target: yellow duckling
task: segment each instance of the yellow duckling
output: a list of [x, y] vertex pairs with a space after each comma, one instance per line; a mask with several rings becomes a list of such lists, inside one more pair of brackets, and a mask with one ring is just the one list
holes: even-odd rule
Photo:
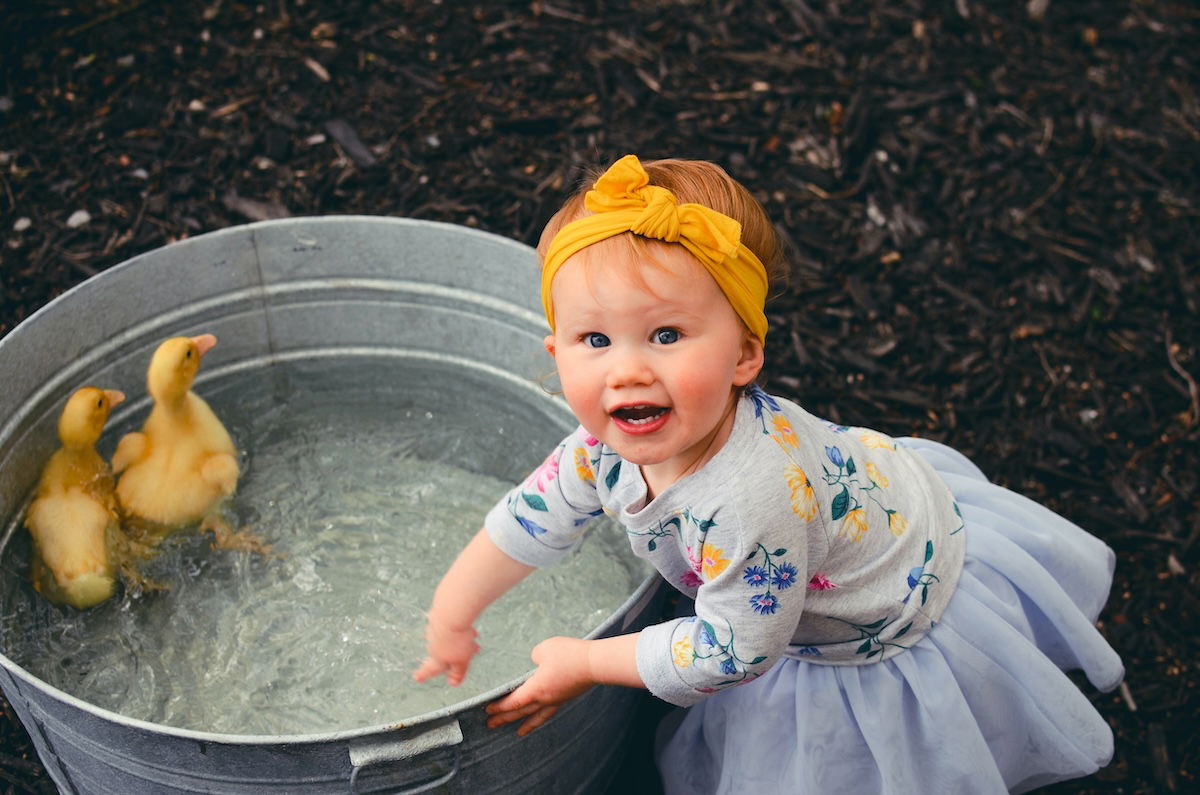
[[126, 532], [134, 539], [152, 547], [177, 530], [200, 522], [201, 529], [215, 532], [217, 546], [267, 551], [260, 541], [244, 533], [234, 532], [219, 514], [222, 505], [235, 491], [240, 472], [234, 442], [219, 419], [204, 400], [191, 391], [202, 357], [217, 344], [216, 336], [206, 334], [194, 337], [174, 337], [163, 342], [154, 353], [147, 374], [147, 388], [155, 403], [140, 432], [130, 432], [121, 438], [112, 460], [113, 471], [119, 475], [116, 493]]
[[111, 597], [114, 593], [118, 563], [112, 549], [119, 534], [112, 472], [95, 448], [112, 408], [125, 398], [119, 391], [85, 387], [74, 392], [68, 400], [59, 419], [58, 430], [61, 446], [51, 457], [43, 469], [34, 498], [26, 514], [25, 523], [33, 539], [31, 578], [35, 589], [49, 600], [81, 609], [89, 608]]

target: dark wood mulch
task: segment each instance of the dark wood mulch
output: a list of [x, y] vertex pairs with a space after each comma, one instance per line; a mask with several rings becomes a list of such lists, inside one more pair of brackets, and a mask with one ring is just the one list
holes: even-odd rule
[[[342, 213], [402, 215], [470, 225], [529, 242], [586, 165], [631, 152], [715, 159], [757, 192], [791, 244], [796, 276], [772, 309], [767, 385], [831, 419], [944, 440], [972, 456], [990, 476], [1091, 529], [1116, 549], [1120, 560], [1102, 627], [1129, 669], [1125, 695], [1088, 692], [1117, 734], [1114, 764], [1090, 779], [1054, 786], [1053, 793], [1195, 792], [1200, 763], [1197, 651], [1200, 514], [1197, 217], [1200, 212], [1200, 12], [1192, 3], [1116, 0], [985, 3], [978, 0], [714, 0], [578, 2], [408, 2], [47, 0], [4, 4], [0, 21], [0, 334], [77, 282], [134, 255], [185, 237], [264, 217]], [[47, 785], [22, 728], [8, 713], [0, 723], [0, 790], [39, 791]]]

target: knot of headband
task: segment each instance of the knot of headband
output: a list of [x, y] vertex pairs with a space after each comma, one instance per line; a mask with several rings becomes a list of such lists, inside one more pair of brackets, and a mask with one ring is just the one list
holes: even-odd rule
[[649, 238], [683, 245], [709, 272], [748, 329], [761, 340], [765, 340], [767, 325], [764, 308], [768, 285], [765, 268], [756, 255], [740, 242], [741, 226], [739, 222], [704, 205], [692, 203], [678, 203], [674, 194], [665, 188], [649, 184], [648, 176], [637, 157], [631, 154], [617, 161], [597, 180], [585, 196], [585, 206], [592, 214], [578, 218], [562, 227], [546, 249], [542, 273], [542, 300], [547, 319], [553, 331], [555, 324], [551, 299], [551, 286], [554, 276], [570, 256], [595, 243], [626, 232]]

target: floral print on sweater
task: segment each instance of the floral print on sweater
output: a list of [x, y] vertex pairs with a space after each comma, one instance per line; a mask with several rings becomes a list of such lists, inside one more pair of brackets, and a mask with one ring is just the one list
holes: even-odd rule
[[688, 705], [712, 693], [754, 679], [785, 656], [820, 664], [866, 664], [901, 653], [921, 638], [944, 609], [961, 570], [965, 532], [949, 491], [926, 464], [899, 441], [872, 430], [831, 424], [806, 413], [800, 406], [751, 386], [739, 402], [730, 438], [706, 465], [649, 500], [640, 471], [582, 428], [571, 434], [520, 486], [512, 490], [488, 515], [485, 524], [492, 539], [510, 556], [529, 565], [550, 565], [572, 548], [593, 518], [605, 513], [621, 526], [633, 551], [650, 562], [671, 585], [694, 600], [695, 617], [669, 620], [643, 629], [637, 641], [638, 669], [651, 692], [675, 704]]

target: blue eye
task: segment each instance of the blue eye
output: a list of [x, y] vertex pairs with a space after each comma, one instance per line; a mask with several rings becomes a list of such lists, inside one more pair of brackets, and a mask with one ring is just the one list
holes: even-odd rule
[[676, 342], [680, 339], [680, 334], [676, 329], [670, 328], [663, 328], [655, 331], [653, 335], [654, 341], [660, 344], [668, 345]]
[[582, 339], [585, 345], [592, 348], [600, 348], [610, 346], [610, 341], [606, 335], [595, 332], [584, 334]]

